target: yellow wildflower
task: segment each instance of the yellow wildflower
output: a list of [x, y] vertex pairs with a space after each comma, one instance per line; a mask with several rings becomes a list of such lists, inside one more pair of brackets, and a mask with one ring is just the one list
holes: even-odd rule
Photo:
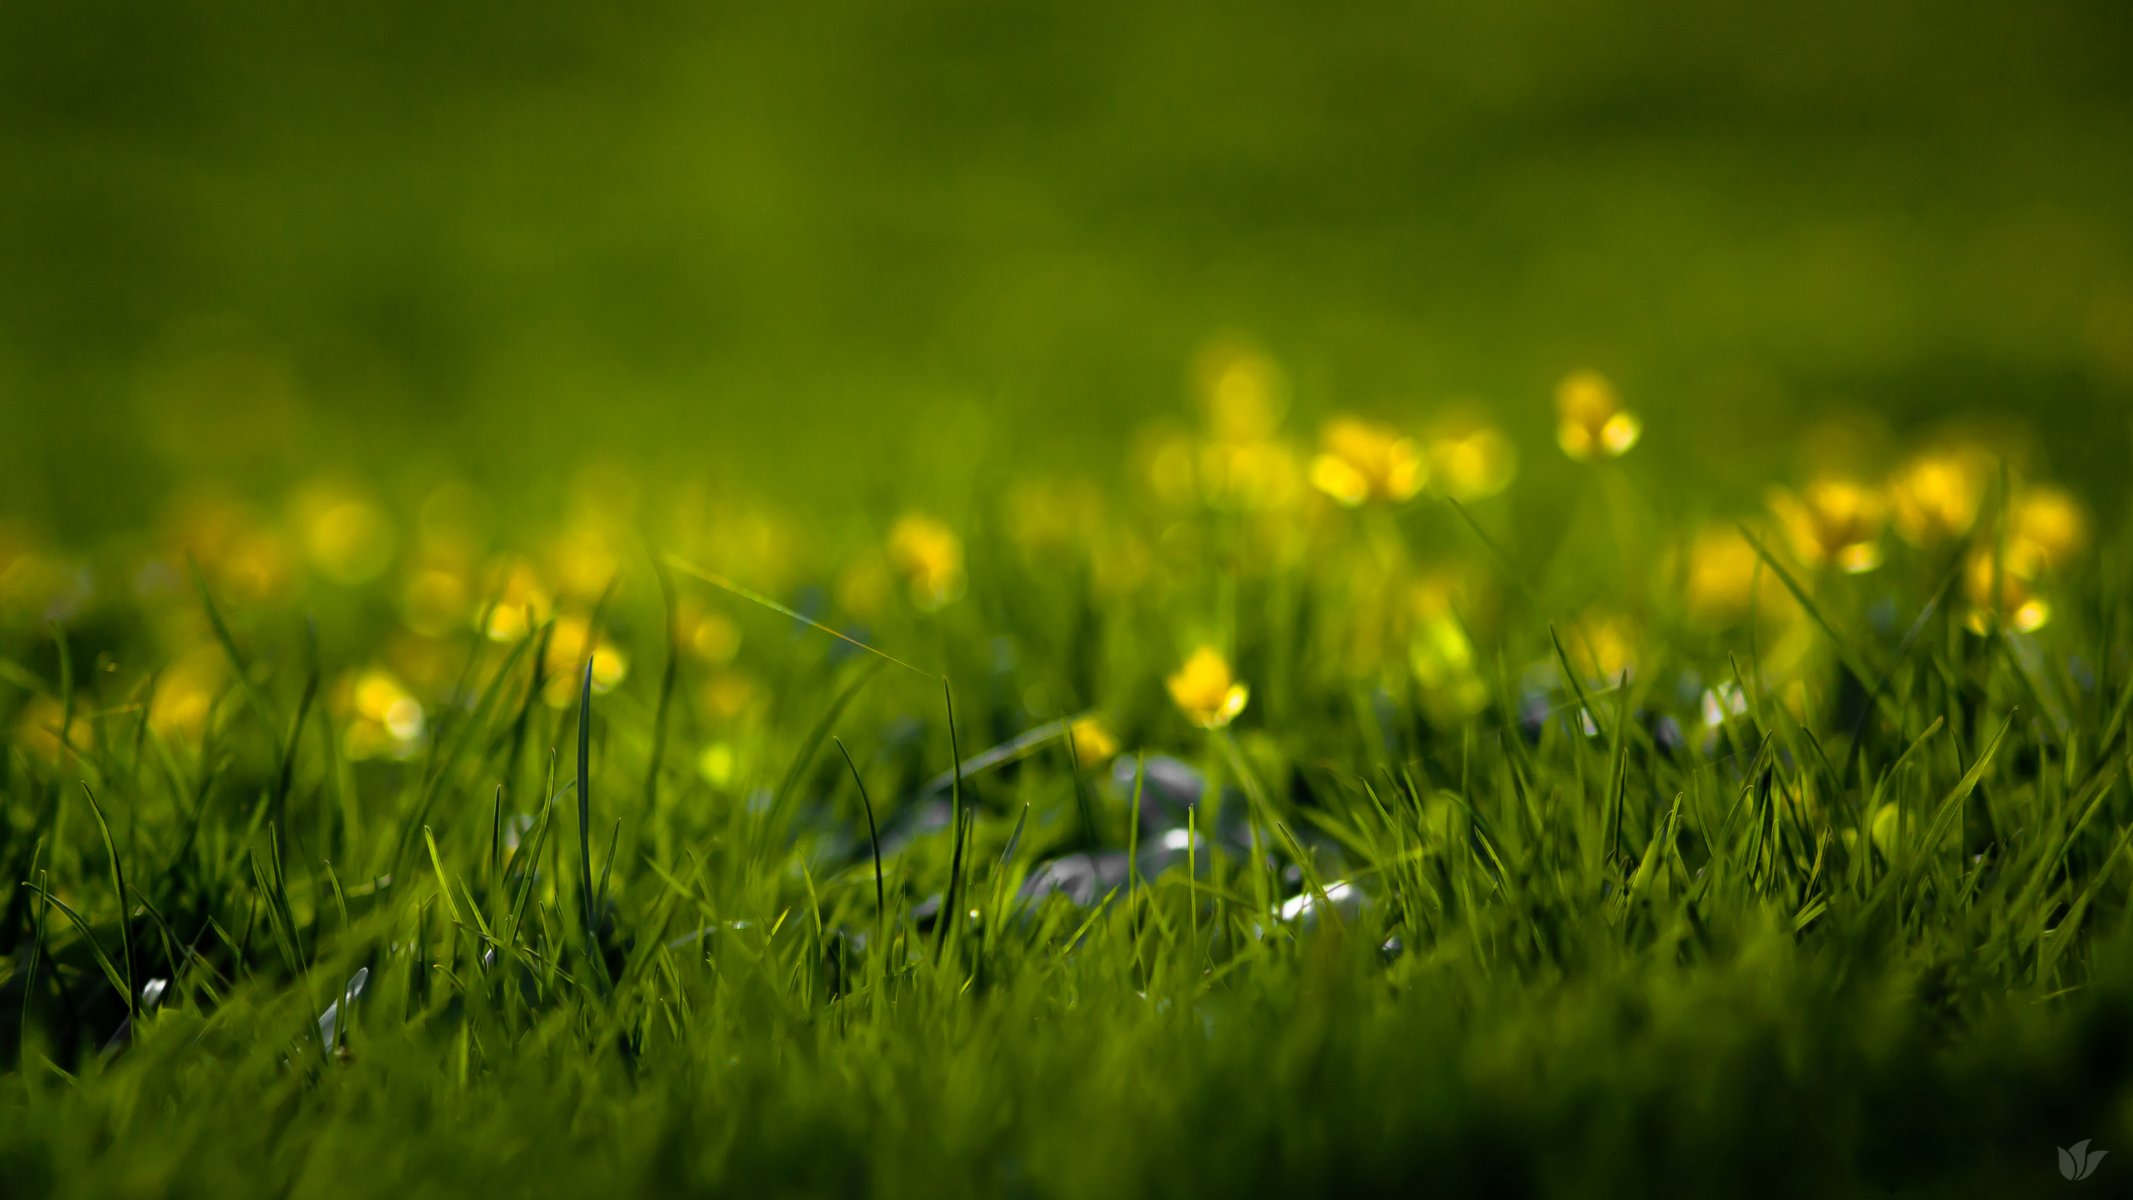
[[1966, 534], [1975, 523], [1991, 466], [1989, 457], [1975, 449], [1931, 450], [1910, 460], [1892, 477], [1888, 489], [1891, 513], [1897, 532], [1908, 541], [1919, 546], [1938, 546]]
[[964, 560], [962, 542], [948, 526], [936, 519], [919, 513], [907, 513], [895, 522], [888, 534], [888, 556], [895, 569], [903, 576], [913, 603], [923, 611], [940, 609], [962, 593]]
[[197, 741], [205, 730], [221, 691], [224, 674], [224, 658], [219, 650], [204, 648], [187, 655], [161, 672], [155, 680], [153, 692], [148, 701], [148, 725], [159, 737]]
[[2033, 632], [2047, 623], [2052, 613], [2049, 604], [2035, 590], [2042, 563], [2034, 551], [2017, 542], [2001, 557], [1985, 546], [1973, 552], [1964, 565], [1965, 594], [1971, 606], [1965, 622], [1974, 632], [1984, 634], [2001, 625], [2019, 632]]
[[2086, 548], [2088, 541], [2088, 520], [2084, 507], [2066, 490], [2049, 485], [2026, 488], [2015, 504], [2011, 522], [2010, 555], [2020, 554], [2032, 558], [2038, 568], [2045, 570], [2055, 569], [2068, 563]]
[[1614, 685], [1636, 667], [1638, 634], [1635, 625], [1626, 617], [1616, 613], [1594, 610], [1581, 615], [1561, 633], [1563, 649], [1570, 664], [1587, 684]]
[[1280, 422], [1285, 384], [1280, 368], [1270, 357], [1250, 346], [1232, 343], [1216, 343], [1201, 352], [1195, 366], [1195, 384], [1206, 413], [1209, 430], [1215, 439], [1228, 442], [1257, 442], [1271, 438]]
[[1399, 502], [1412, 498], [1427, 480], [1427, 465], [1411, 439], [1384, 425], [1344, 416], [1328, 423], [1322, 432], [1321, 451], [1311, 462], [1310, 479], [1314, 486], [1344, 506], [1355, 507], [1367, 501]]
[[1295, 454], [1286, 443], [1273, 439], [1246, 441], [1215, 441], [1200, 447], [1196, 455], [1198, 488], [1202, 499], [1208, 504], [1225, 509], [1263, 510], [1280, 508], [1295, 499], [1300, 489], [1300, 471]]
[[1100, 718], [1090, 715], [1075, 719], [1070, 725], [1069, 736], [1077, 765], [1084, 768], [1099, 766], [1116, 756], [1119, 751], [1119, 742]]
[[[68, 724], [64, 707], [56, 697], [41, 695], [30, 700], [18, 714], [16, 722], [16, 741], [46, 762], [58, 763], [67, 755], [88, 752], [95, 744], [95, 730], [79, 709], [74, 713], [72, 723]], [[63, 727], [66, 735], [63, 743], [61, 736]]]
[[1582, 369], [1567, 376], [1557, 387], [1558, 443], [1569, 457], [1579, 461], [1619, 457], [1635, 445], [1642, 433], [1641, 420], [1624, 408], [1613, 385], [1598, 372]]
[[314, 568], [329, 581], [346, 586], [361, 585], [379, 576], [391, 563], [397, 546], [397, 533], [389, 516], [377, 505], [358, 492], [332, 485], [319, 485], [306, 489], [296, 500], [294, 507], [302, 544]]
[[1883, 553], [1880, 541], [1885, 522], [1885, 504], [1878, 492], [1850, 478], [1824, 475], [1796, 493], [1780, 490], [1772, 492], [1770, 506], [1781, 522], [1797, 556], [1812, 567], [1832, 566], [1847, 573], [1863, 573], [1881, 565]]
[[1705, 626], [1721, 626], [1743, 616], [1751, 605], [1759, 557], [1755, 549], [1737, 529], [1715, 525], [1699, 530], [1688, 543], [1682, 587], [1686, 606], [1692, 619]]
[[630, 664], [627, 654], [603, 632], [595, 637], [589, 618], [576, 614], [558, 617], [549, 635], [544, 663], [547, 680], [543, 696], [552, 706], [566, 707], [577, 699], [588, 654], [591, 658], [593, 691], [597, 694], [608, 693], [627, 676]]
[[545, 618], [552, 604], [550, 592], [530, 565], [521, 560], [513, 560], [504, 567], [500, 586], [492, 603], [481, 617], [480, 625], [487, 637], [498, 642], [515, 641], [528, 635], [535, 624]]
[[346, 679], [342, 687], [342, 701], [349, 717], [343, 732], [343, 752], [352, 760], [383, 758], [402, 760], [412, 757], [419, 748], [425, 729], [425, 710], [392, 673], [380, 668], [369, 668]]
[[472, 603], [471, 583], [466, 572], [455, 564], [438, 561], [423, 565], [412, 571], [402, 585], [401, 606], [403, 619], [408, 628], [429, 637], [442, 637], [465, 625]]
[[1215, 729], [1228, 725], [1244, 708], [1250, 696], [1247, 686], [1234, 680], [1230, 665], [1221, 653], [1210, 646], [1201, 646], [1192, 653], [1176, 673], [1167, 678], [1167, 686], [1172, 699], [1192, 723], [1202, 728]]
[[1427, 440], [1425, 454], [1429, 476], [1444, 493], [1461, 502], [1480, 499], [1502, 492], [1517, 474], [1517, 451], [1506, 436], [1488, 423], [1472, 420], [1462, 420], [1449, 424]]

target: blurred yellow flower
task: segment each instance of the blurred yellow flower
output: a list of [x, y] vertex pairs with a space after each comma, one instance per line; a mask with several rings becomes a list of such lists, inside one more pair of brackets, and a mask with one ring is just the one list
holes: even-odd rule
[[2084, 506], [2064, 489], [2049, 485], [2039, 485], [2025, 489], [2014, 504], [2010, 534], [2010, 558], [2018, 554], [2033, 560], [2038, 569], [2051, 570], [2064, 566], [2081, 553], [2088, 544], [2088, 519]]
[[1069, 727], [1069, 736], [1077, 765], [1084, 768], [1099, 766], [1116, 756], [1119, 751], [1119, 742], [1100, 718], [1091, 715], [1076, 718]]
[[409, 759], [419, 750], [425, 730], [425, 715], [422, 706], [390, 671], [371, 667], [346, 678], [341, 685], [341, 702], [348, 715], [342, 739], [345, 756], [353, 760], [385, 758], [399, 760]]
[[348, 489], [328, 484], [309, 487], [298, 496], [293, 506], [302, 545], [313, 567], [329, 581], [345, 586], [357, 586], [375, 578], [391, 564], [397, 545], [397, 533], [388, 515], [367, 497]]
[[189, 555], [200, 567], [222, 602], [244, 608], [271, 602], [286, 594], [296, 573], [296, 555], [279, 532], [261, 525], [246, 507], [209, 491], [186, 495], [175, 502], [166, 523], [166, 534], [181, 570], [184, 557]]
[[1206, 729], [1216, 729], [1228, 725], [1244, 708], [1250, 696], [1247, 686], [1234, 680], [1230, 665], [1220, 652], [1209, 646], [1201, 646], [1191, 654], [1177, 672], [1167, 678], [1167, 687], [1174, 702], [1193, 724]]
[[1555, 396], [1558, 419], [1558, 443], [1567, 455], [1579, 461], [1618, 457], [1633, 447], [1641, 435], [1641, 421], [1623, 407], [1614, 386], [1597, 371], [1579, 370], [1562, 379]]
[[[56, 697], [40, 695], [31, 699], [19, 712], [16, 719], [16, 741], [28, 751], [48, 763], [59, 763], [67, 755], [85, 753], [93, 749], [95, 742], [95, 727], [84, 719], [83, 712], [76, 710], [71, 726], [67, 723], [64, 706]], [[63, 727], [66, 735], [63, 743], [61, 737]]]
[[1991, 457], [1973, 448], [1930, 450], [1911, 459], [1890, 480], [1888, 491], [1892, 519], [1898, 533], [1912, 544], [1929, 547], [1940, 545], [1966, 534], [1975, 522], [1991, 468]]
[[715, 664], [730, 662], [738, 653], [742, 638], [741, 627], [723, 612], [703, 606], [694, 600], [684, 600], [680, 606], [675, 619], [677, 640], [683, 651], [704, 662]]
[[937, 610], [959, 596], [963, 587], [964, 552], [962, 542], [948, 526], [936, 519], [920, 513], [906, 513], [894, 523], [888, 534], [888, 556], [892, 565], [903, 578], [913, 603], [923, 611]]
[[1838, 476], [1823, 476], [1796, 493], [1780, 489], [1771, 492], [1770, 507], [1780, 521], [1796, 555], [1812, 567], [1832, 566], [1845, 573], [1863, 573], [1880, 565], [1884, 554], [1880, 542], [1885, 522], [1886, 503], [1875, 490], [1855, 480]]
[[221, 692], [225, 671], [223, 654], [217, 649], [207, 646], [179, 659], [157, 675], [148, 704], [148, 725], [155, 733], [167, 739], [198, 741], [204, 732]]
[[1504, 491], [1516, 474], [1518, 459], [1515, 447], [1497, 428], [1477, 420], [1462, 420], [1444, 426], [1426, 441], [1425, 455], [1428, 475], [1444, 493], [1461, 502], [1481, 499]]
[[545, 619], [553, 603], [549, 590], [530, 565], [514, 558], [503, 566], [501, 579], [485, 612], [477, 614], [479, 626], [489, 639], [500, 642], [516, 641], [527, 636], [538, 623]]
[[731, 786], [737, 777], [738, 756], [733, 745], [725, 741], [707, 744], [698, 757], [697, 765], [700, 776], [714, 788], [724, 789]]
[[566, 707], [577, 700], [588, 654], [591, 660], [593, 692], [606, 694], [626, 678], [630, 664], [628, 655], [603, 631], [595, 638], [589, 618], [576, 614], [567, 614], [557, 618], [549, 634], [544, 662], [545, 685], [543, 698], [554, 707]]
[[1195, 364], [1195, 381], [1211, 435], [1217, 440], [1231, 442], [1255, 442], [1271, 438], [1280, 423], [1285, 385], [1279, 366], [1263, 352], [1244, 344], [1218, 342], [1202, 350]]
[[1571, 666], [1586, 684], [1615, 685], [1636, 668], [1639, 636], [1636, 625], [1623, 614], [1600, 610], [1588, 610], [1569, 624], [1562, 634], [1563, 650]]
[[1416, 623], [1409, 640], [1409, 664], [1422, 691], [1424, 707], [1440, 721], [1470, 716], [1486, 708], [1489, 690], [1477, 671], [1474, 648], [1464, 629], [1448, 606], [1430, 610]]
[[604, 591], [622, 570], [622, 558], [606, 523], [594, 517], [582, 516], [573, 521], [547, 545], [547, 560], [550, 567], [549, 577], [555, 580], [560, 594], [570, 597], [593, 597]]
[[1321, 452], [1311, 461], [1310, 480], [1316, 488], [1344, 506], [1355, 507], [1368, 501], [1399, 502], [1412, 498], [1427, 480], [1427, 465], [1412, 440], [1386, 426], [1352, 417], [1339, 417], [1328, 423], [1321, 433]]
[[1272, 440], [1211, 443], [1202, 447], [1197, 455], [1200, 496], [1207, 503], [1218, 508], [1253, 510], [1277, 509], [1295, 500], [1300, 490], [1301, 471], [1295, 454], [1286, 443]]
[[758, 699], [758, 690], [752, 678], [742, 672], [730, 669], [716, 672], [704, 683], [699, 694], [705, 713], [716, 720], [730, 721], [744, 714]]
[[2002, 557], [1988, 547], [1977, 548], [1966, 561], [1964, 571], [1965, 592], [1970, 608], [1965, 621], [1969, 628], [1982, 635], [2002, 626], [2025, 634], [2045, 626], [2052, 613], [2048, 602], [2035, 590], [2043, 562], [2033, 551], [2016, 542]]
[[408, 575], [401, 588], [401, 607], [403, 619], [409, 629], [429, 637], [442, 637], [462, 627], [468, 619], [473, 600], [470, 580], [465, 571], [452, 564], [434, 562], [417, 568]]

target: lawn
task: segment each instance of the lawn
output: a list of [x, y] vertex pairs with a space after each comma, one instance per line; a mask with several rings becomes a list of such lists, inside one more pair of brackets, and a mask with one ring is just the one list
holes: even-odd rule
[[655, 4], [633, 18], [406, 6], [333, 20], [265, 6], [9, 7], [0, 23], [0, 747], [0, 1195], [17, 1196], [901, 1195], [2008, 1196], [2115, 1191], [2133, 1128], [2133, 244], [2121, 232], [2133, 110], [2115, 10], [1811, 5], [1797, 28], [1557, 0], [1480, 13], [924, 6], [773, 17]]

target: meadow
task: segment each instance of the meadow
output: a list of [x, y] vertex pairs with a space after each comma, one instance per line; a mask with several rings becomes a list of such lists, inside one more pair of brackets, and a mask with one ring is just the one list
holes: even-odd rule
[[2121, 231], [2133, 112], [2115, 7], [1805, 5], [1798, 26], [1559, 0], [1463, 15], [1343, 7], [1340, 21], [1271, 4], [1005, 13], [948, 3], [773, 18], [655, 3], [636, 19], [391, 5], [341, 23], [264, 5], [0, 10], [0, 909], [0, 1193], [8, 1196], [905, 1195], [2019, 1196], [2114, 1189], [2133, 1135], [2133, 243]]

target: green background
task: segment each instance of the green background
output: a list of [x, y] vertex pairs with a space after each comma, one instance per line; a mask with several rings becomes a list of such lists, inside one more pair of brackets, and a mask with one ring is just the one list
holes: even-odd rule
[[182, 479], [272, 491], [322, 469], [379, 480], [466, 473], [510, 496], [539, 493], [594, 457], [833, 507], [872, 490], [948, 494], [1030, 464], [1111, 473], [1147, 418], [1182, 416], [1189, 356], [1213, 334], [1255, 338], [1293, 373], [1300, 428], [1338, 408], [1408, 419], [1456, 398], [1488, 405], [1532, 452], [1546, 445], [1548, 385], [1577, 364], [1606, 368], [1650, 419], [1650, 455], [1721, 487], [1815, 414], [1867, 410], [1899, 428], [1961, 414], [2017, 413], [2041, 431], [2053, 470], [2096, 490], [2118, 486], [2133, 384], [2133, 7], [2123, 3], [1638, 5], [1567, 0], [1489, 5], [993, 3], [722, 5], [31, 3], [0, 10], [0, 503], [67, 531], [140, 521]]

